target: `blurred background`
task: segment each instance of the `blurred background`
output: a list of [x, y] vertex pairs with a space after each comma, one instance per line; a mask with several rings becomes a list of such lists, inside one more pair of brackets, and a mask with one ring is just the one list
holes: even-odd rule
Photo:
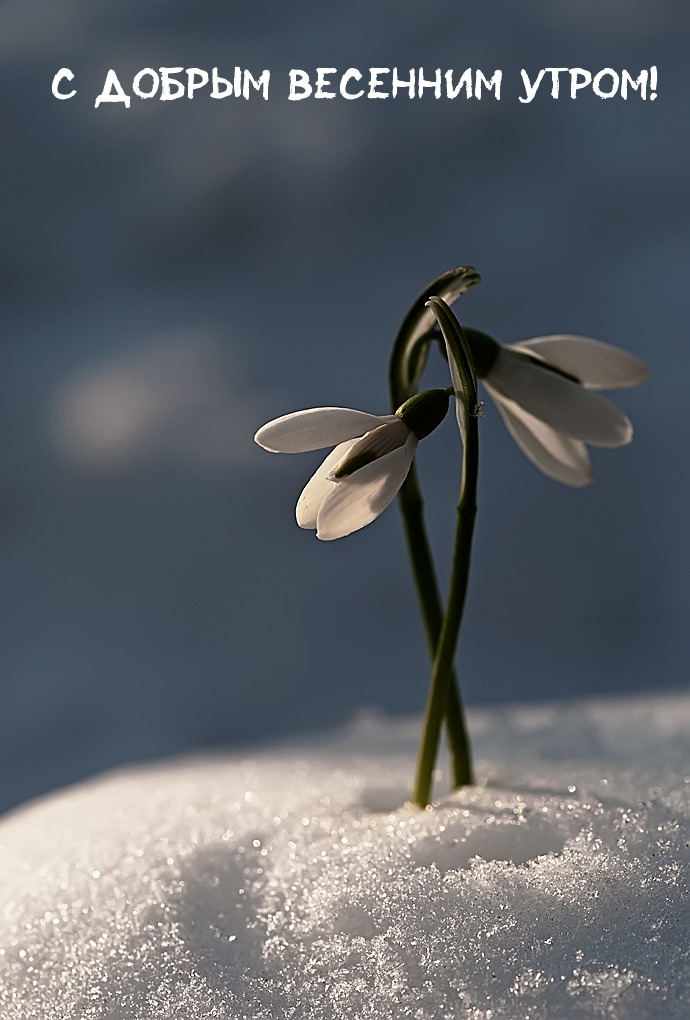
[[[455, 306], [462, 320], [507, 342], [552, 332], [582, 333], [623, 346], [646, 359], [655, 375], [644, 387], [614, 395], [637, 427], [631, 447], [593, 451], [596, 484], [576, 492], [544, 478], [519, 452], [490, 404], [483, 422], [480, 504], [469, 602], [458, 659], [464, 694], [470, 703], [668, 689], [688, 685], [688, 344], [690, 251], [687, 45], [690, 10], [681, 0], [311, 0], [4, 0], [0, 5], [2, 148], [0, 452], [0, 808], [121, 762], [221, 746], [235, 747], [342, 724], [364, 708], [398, 715], [422, 711], [429, 671], [396, 507], [359, 534], [329, 545], [294, 525], [294, 502], [321, 455], [273, 456], [254, 446], [251, 435], [265, 420], [300, 408], [331, 403], [387, 413], [386, 367], [393, 336], [409, 304], [430, 279], [457, 264], [475, 264], [484, 282]], [[288, 69], [377, 67], [503, 70], [503, 98], [372, 101], [287, 102]], [[191, 99], [93, 105], [112, 66], [129, 94], [137, 70], [163, 66], [271, 69], [270, 98], [212, 100], [204, 88]], [[520, 105], [520, 70], [553, 66], [639, 70], [659, 68], [658, 98], [601, 101], [589, 90], [553, 101], [546, 81], [532, 104]], [[450, 417], [418, 455], [433, 541], [445, 579], [460, 464], [458, 434]], [[74, 70], [77, 97], [61, 103], [51, 96], [51, 78], [63, 65]], [[446, 384], [438, 359], [428, 369], [429, 384]]]

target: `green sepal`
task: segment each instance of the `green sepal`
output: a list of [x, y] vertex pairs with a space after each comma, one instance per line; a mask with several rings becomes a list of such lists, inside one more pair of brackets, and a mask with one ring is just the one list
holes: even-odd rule
[[430, 389], [414, 395], [404, 402], [395, 413], [415, 434], [419, 440], [425, 438], [439, 426], [446, 416], [449, 405], [449, 389]]
[[463, 331], [469, 345], [477, 378], [484, 378], [489, 374], [500, 352], [501, 345], [485, 332], [464, 326]]

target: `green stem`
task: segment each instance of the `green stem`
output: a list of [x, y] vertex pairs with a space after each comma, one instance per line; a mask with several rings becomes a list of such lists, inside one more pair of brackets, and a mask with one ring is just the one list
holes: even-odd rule
[[[396, 336], [390, 360], [389, 381], [393, 412], [416, 392], [427, 358], [436, 324], [435, 313], [427, 304], [434, 294], [450, 302], [480, 282], [479, 274], [470, 266], [463, 266], [449, 271], [436, 279], [420, 294], [407, 313]], [[443, 610], [431, 552], [424, 523], [422, 498], [414, 466], [399, 494], [407, 543], [430, 656], [433, 665], [441, 629]], [[454, 788], [473, 783], [470, 747], [457, 682], [452, 673], [445, 710], [448, 739], [451, 754]]]
[[[440, 595], [424, 521], [422, 497], [414, 465], [399, 493], [400, 505], [416, 590], [421, 610], [425, 634], [432, 664], [434, 659], [441, 631], [443, 615]], [[452, 672], [445, 711], [447, 734], [450, 749], [453, 775], [453, 789], [473, 783], [470, 745], [456, 679]]]
[[432, 298], [430, 303], [439, 322], [460, 378], [461, 387], [456, 385], [456, 399], [461, 400], [464, 407], [464, 445], [460, 493], [457, 510], [457, 524], [453, 555], [449, 596], [434, 659], [432, 675], [419, 754], [413, 800], [419, 807], [426, 807], [430, 799], [433, 772], [438, 750], [441, 726], [453, 680], [453, 662], [465, 604], [469, 573], [471, 549], [476, 509], [478, 466], [478, 431], [476, 379], [468, 346], [457, 321], [443, 301]]

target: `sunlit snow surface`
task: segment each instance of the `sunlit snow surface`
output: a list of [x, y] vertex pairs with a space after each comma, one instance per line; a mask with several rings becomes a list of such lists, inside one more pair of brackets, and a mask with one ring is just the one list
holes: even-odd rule
[[472, 720], [480, 786], [443, 798], [433, 811], [417, 812], [403, 805], [410, 785], [418, 723], [369, 719], [326, 741], [238, 758], [197, 759], [119, 771], [32, 804], [0, 822], [0, 1015], [3, 1019], [196, 1020], [203, 1018], [487, 1018], [505, 1020], [607, 1017], [625, 1020], [690, 1017], [690, 910], [687, 864], [690, 857], [690, 697], [668, 697], [474, 712]]

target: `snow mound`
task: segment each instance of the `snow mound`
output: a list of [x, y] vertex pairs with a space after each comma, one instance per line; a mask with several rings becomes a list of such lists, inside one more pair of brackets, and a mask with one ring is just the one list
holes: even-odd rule
[[21, 808], [0, 823], [0, 1014], [4, 1020], [203, 1020], [207, 1018], [435, 1018], [524, 1020], [612, 1017], [634, 1020], [690, 1017], [690, 774], [690, 696], [485, 710], [471, 714], [480, 782], [421, 813], [406, 806], [419, 722], [393, 722], [371, 717], [326, 741], [237, 758], [196, 759], [121, 770]]

